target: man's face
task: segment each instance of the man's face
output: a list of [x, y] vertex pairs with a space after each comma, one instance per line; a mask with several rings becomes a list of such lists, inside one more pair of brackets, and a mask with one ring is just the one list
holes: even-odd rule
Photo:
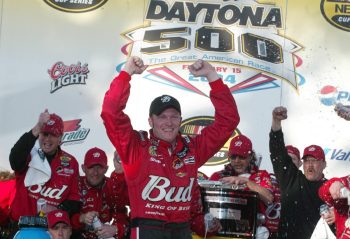
[[324, 170], [326, 166], [326, 162], [322, 160], [322, 161], [316, 159], [311, 156], [306, 156], [308, 157], [304, 158], [303, 166], [304, 174], [309, 181], [318, 181], [322, 179], [323, 177], [323, 170]]
[[82, 168], [86, 176], [87, 183], [91, 186], [94, 187], [99, 186], [103, 181], [105, 177], [105, 173], [107, 172], [108, 166], [104, 166], [97, 164], [95, 165], [90, 166], [92, 167], [87, 167], [84, 165], [82, 165]]
[[233, 155], [230, 157], [231, 161], [231, 165], [234, 169], [237, 174], [249, 173], [248, 171], [248, 167], [250, 163], [250, 158], [249, 156], [245, 158], [241, 156], [237, 155]]
[[53, 226], [55, 227], [49, 228], [49, 232], [52, 238], [53, 239], [69, 239], [72, 233], [72, 229], [71, 226], [67, 225], [67, 224], [62, 222], [58, 222], [58, 223]]
[[181, 116], [179, 112], [175, 109], [173, 108], [169, 108], [165, 110], [159, 115], [158, 116], [153, 114], [149, 119], [149, 122], [150, 126], [153, 130], [154, 135], [158, 138], [165, 141], [170, 143], [174, 143], [174, 142], [179, 131], [179, 130], [181, 123]]
[[39, 134], [39, 143], [40, 147], [43, 151], [45, 154], [52, 155], [56, 152], [59, 145], [61, 141], [61, 137], [63, 136], [58, 136], [58, 137], [51, 134], [49, 133], [43, 132]]
[[298, 168], [302, 165], [302, 161], [295, 155], [291, 153], [289, 153], [287, 154], [291, 157], [293, 162], [296, 166]]

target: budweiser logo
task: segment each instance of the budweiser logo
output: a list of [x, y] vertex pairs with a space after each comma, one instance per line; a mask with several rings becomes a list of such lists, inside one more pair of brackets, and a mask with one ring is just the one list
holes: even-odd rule
[[67, 185], [63, 185], [61, 189], [59, 188], [53, 188], [40, 185], [34, 185], [28, 188], [28, 190], [32, 193], [38, 193], [42, 196], [48, 198], [59, 200], [64, 192], [67, 188], [68, 187]]
[[193, 185], [194, 178], [190, 178], [190, 182], [189, 186], [185, 187], [180, 187], [170, 186], [170, 180], [165, 177], [150, 175], [150, 180], [145, 187], [142, 192], [142, 199], [145, 200], [153, 201], [153, 202], [165, 200], [167, 202], [186, 202], [191, 201], [191, 193]]

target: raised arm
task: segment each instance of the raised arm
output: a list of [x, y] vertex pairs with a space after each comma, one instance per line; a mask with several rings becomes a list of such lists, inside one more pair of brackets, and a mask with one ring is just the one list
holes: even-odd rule
[[216, 72], [215, 68], [209, 63], [202, 60], [198, 60], [189, 67], [190, 72], [195, 76], [202, 76], [207, 78], [211, 89], [210, 94], [210, 98], [215, 110], [215, 119], [212, 125], [208, 126], [200, 132], [202, 133], [196, 137], [196, 143], [199, 148], [198, 154], [199, 166], [203, 165], [207, 160], [220, 150], [220, 149], [226, 142], [233, 133], [237, 126], [240, 120], [236, 103], [227, 85], [226, 86]]
[[141, 74], [147, 67], [139, 57], [130, 57], [127, 61], [123, 69], [117, 77], [115, 77], [105, 95], [102, 108], [101, 116], [104, 122], [107, 134], [112, 143], [118, 151], [122, 160], [129, 158], [126, 154], [129, 146], [134, 134], [130, 119], [124, 112], [130, 93], [130, 86], [131, 76], [135, 74]]

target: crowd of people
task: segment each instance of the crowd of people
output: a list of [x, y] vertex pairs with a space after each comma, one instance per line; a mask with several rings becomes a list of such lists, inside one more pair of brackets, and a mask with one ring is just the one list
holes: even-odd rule
[[[181, 136], [182, 109], [179, 101], [170, 95], [161, 95], [151, 102], [148, 121], [150, 128], [149, 132], [135, 130], [125, 110], [131, 90], [130, 80], [134, 74], [141, 74], [148, 68], [139, 57], [130, 57], [121, 72], [112, 82], [104, 98], [101, 115], [108, 136], [115, 148], [113, 163], [114, 169], [110, 177], [106, 175], [109, 166], [107, 156], [104, 150], [96, 147], [87, 150], [81, 166], [83, 175], [79, 175], [79, 164], [76, 158], [63, 150], [60, 145], [63, 132], [63, 120], [59, 116], [46, 110], [39, 115], [38, 121], [34, 127], [20, 137], [11, 150], [9, 158], [11, 167], [14, 173], [7, 172], [1, 179], [1, 190], [7, 189], [8, 193], [2, 193], [0, 197], [0, 218], [1, 238], [13, 238], [18, 229], [18, 222], [21, 216], [42, 216], [47, 218], [49, 232], [52, 238], [57, 239], [77, 238], [188, 239], [192, 238], [193, 232], [203, 237], [215, 236], [218, 231], [226, 229], [220, 224], [220, 218], [215, 218], [209, 227], [206, 223], [206, 216], [198, 180], [198, 169], [224, 145], [238, 126], [240, 119], [235, 101], [230, 91], [216, 72], [214, 67], [206, 61], [198, 60], [189, 67], [190, 74], [206, 77], [210, 88], [210, 99], [215, 111], [214, 122], [202, 130], [200, 136]], [[350, 175], [339, 178], [325, 179], [323, 172], [326, 167], [325, 155], [322, 148], [317, 145], [306, 146], [301, 157], [299, 149], [291, 145], [285, 145], [281, 122], [287, 119], [287, 108], [277, 106], [272, 112], [272, 121], [269, 144], [273, 172], [259, 169], [252, 141], [242, 133], [232, 138], [228, 152], [228, 163], [222, 170], [213, 173], [210, 177], [200, 176], [206, 180], [218, 181], [225, 185], [236, 185], [240, 190], [253, 192], [258, 196], [257, 212], [261, 217], [257, 227], [267, 233], [259, 235], [257, 230], [256, 238], [273, 238], [307, 239], [311, 237], [318, 221], [323, 220], [333, 227], [337, 238], [345, 239], [350, 237], [349, 203], [344, 196], [344, 189], [350, 189]], [[326, 203], [330, 208], [329, 213], [320, 215], [320, 206]], [[350, 121], [349, 114], [338, 111], [338, 116]], [[38, 201], [45, 201], [44, 207], [39, 207]]]

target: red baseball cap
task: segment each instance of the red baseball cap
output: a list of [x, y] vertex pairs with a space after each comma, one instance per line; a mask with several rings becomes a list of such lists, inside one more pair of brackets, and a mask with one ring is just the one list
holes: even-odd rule
[[316, 159], [320, 161], [325, 161], [325, 155], [323, 150], [320, 146], [316, 145], [310, 145], [304, 149], [304, 153], [302, 159], [304, 159], [308, 156], [311, 156]]
[[288, 153], [295, 155], [300, 161], [300, 151], [298, 150], [299, 149], [291, 145], [287, 145], [286, 148]]
[[84, 165], [89, 168], [94, 165], [108, 166], [107, 165], [107, 158], [106, 154], [102, 149], [95, 147], [90, 149], [86, 152], [84, 161]]
[[231, 140], [229, 150], [229, 155], [227, 156], [231, 157], [233, 155], [238, 155], [243, 157], [246, 158], [252, 153], [252, 144], [250, 140], [250, 139], [243, 135], [238, 135]]
[[63, 135], [64, 125], [63, 126], [63, 121], [61, 117], [53, 113], [54, 114], [50, 114], [50, 118], [43, 126], [41, 130], [42, 133], [48, 133], [53, 135], [57, 137]]
[[70, 226], [71, 226], [70, 219], [67, 212], [59, 209], [49, 212], [47, 216], [48, 226], [50, 228], [54, 227], [57, 223], [62, 222]]

